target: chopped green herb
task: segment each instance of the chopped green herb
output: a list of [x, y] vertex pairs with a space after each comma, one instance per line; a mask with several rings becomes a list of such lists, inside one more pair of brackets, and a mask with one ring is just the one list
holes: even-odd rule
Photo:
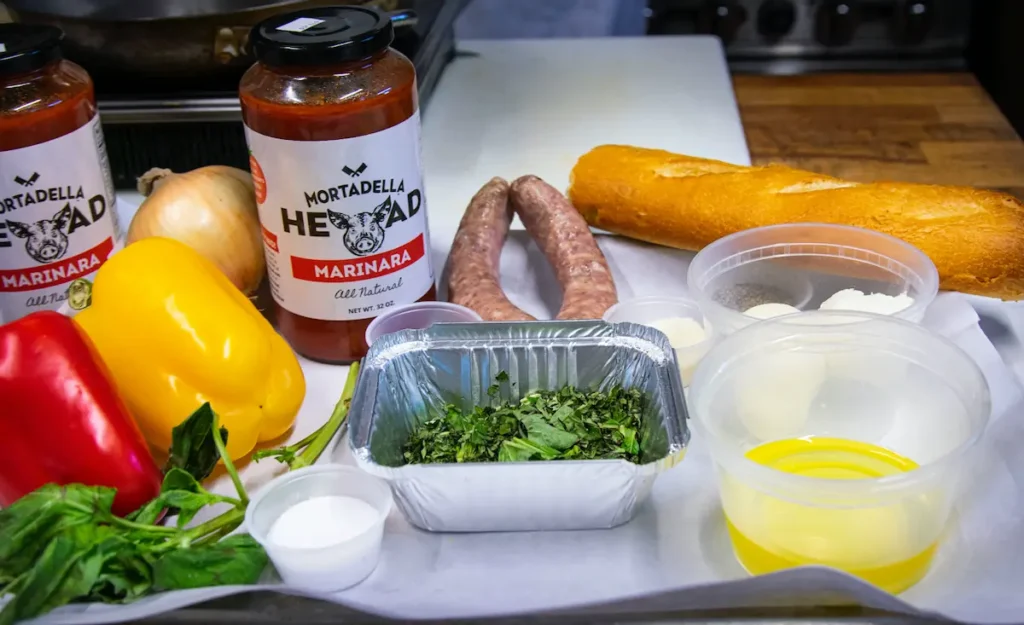
[[[639, 464], [641, 447], [640, 428], [646, 397], [640, 390], [615, 387], [607, 391], [588, 391], [566, 386], [556, 391], [538, 391], [528, 394], [518, 402], [505, 402], [497, 406], [478, 406], [468, 413], [451, 404], [446, 405], [443, 412], [431, 416], [411, 434], [403, 449], [405, 461], [412, 464], [574, 459], [622, 459]], [[508, 381], [508, 374], [502, 371], [495, 378], [499, 383]], [[498, 383], [488, 388], [489, 397], [497, 397]]]

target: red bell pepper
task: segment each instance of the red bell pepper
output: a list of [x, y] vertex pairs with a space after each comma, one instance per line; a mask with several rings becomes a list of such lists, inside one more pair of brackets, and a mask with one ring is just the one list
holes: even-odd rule
[[89, 339], [72, 320], [59, 313], [47, 311], [34, 313], [0, 328], [0, 505], [7, 506], [26, 494], [48, 483], [109, 486], [117, 489], [113, 507], [114, 514], [124, 515], [140, 507], [159, 493], [162, 475], [99, 355]]

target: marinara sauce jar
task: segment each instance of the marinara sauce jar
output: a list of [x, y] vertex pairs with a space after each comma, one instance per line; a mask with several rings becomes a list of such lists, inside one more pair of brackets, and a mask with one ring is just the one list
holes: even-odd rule
[[278, 328], [298, 353], [314, 360], [336, 363], [356, 361], [366, 354], [365, 329], [374, 317], [394, 307], [435, 298], [434, 274], [431, 263], [420, 151], [420, 129], [415, 72], [412, 62], [389, 46], [394, 36], [389, 16], [372, 7], [320, 7], [276, 16], [256, 25], [250, 37], [257, 62], [241, 79], [240, 98], [262, 228], [270, 285], [276, 306]]
[[0, 24], [0, 322], [10, 322], [37, 310], [57, 310], [66, 299], [69, 284], [77, 278], [91, 279], [119, 242], [114, 190], [90, 77], [80, 66], [61, 58], [60, 45], [63, 35], [59, 29], [44, 25]]

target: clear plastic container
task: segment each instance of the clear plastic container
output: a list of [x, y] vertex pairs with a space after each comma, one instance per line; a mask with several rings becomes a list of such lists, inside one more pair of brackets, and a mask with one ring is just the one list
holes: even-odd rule
[[751, 229], [719, 239], [697, 254], [688, 268], [688, 286], [709, 322], [719, 335], [726, 335], [759, 319], [742, 313], [755, 305], [770, 302], [788, 304], [800, 310], [817, 310], [824, 301], [839, 291], [852, 288], [867, 293], [879, 293], [892, 296], [905, 294], [914, 299], [913, 304], [893, 316], [919, 322], [938, 291], [938, 273], [933, 263], [923, 252], [903, 241], [879, 232], [848, 226], [812, 223], [794, 223]]
[[[290, 471], [271, 481], [256, 494], [246, 510], [245, 523], [248, 533], [263, 546], [282, 579], [288, 585], [313, 591], [332, 592], [343, 590], [359, 583], [371, 574], [378, 562], [382, 543], [384, 524], [392, 506], [392, 494], [386, 482], [352, 467], [337, 465], [322, 465]], [[371, 505], [379, 514], [379, 520], [365, 531], [344, 541], [315, 548], [295, 548], [279, 545], [268, 538], [274, 523], [291, 507], [310, 499], [328, 496], [345, 496], [359, 499]]]
[[602, 319], [610, 323], [631, 322], [649, 326], [665, 332], [658, 322], [675, 318], [692, 319], [703, 328], [705, 336], [702, 341], [688, 344], [679, 342], [673, 335], [667, 335], [673, 347], [684, 386], [688, 386], [698, 363], [713, 345], [714, 335], [712, 328], [705, 321], [704, 315], [695, 301], [684, 297], [672, 297], [653, 296], [632, 299], [620, 302], [607, 310]]
[[979, 438], [989, 418], [990, 402], [988, 387], [976, 363], [956, 345], [918, 325], [891, 317], [864, 313], [815, 311], [764, 321], [725, 337], [703, 360], [695, 374], [688, 401], [697, 439], [708, 445], [717, 471], [723, 508], [736, 555], [750, 573], [761, 574], [801, 565], [823, 565], [842, 569], [895, 594], [909, 588], [926, 573], [949, 520], [953, 504], [972, 473], [969, 451]]
[[367, 345], [372, 345], [375, 340], [383, 335], [409, 329], [425, 329], [436, 323], [459, 323], [478, 322], [482, 321], [481, 316], [471, 309], [460, 305], [444, 302], [420, 302], [391, 310], [375, 318], [367, 328], [365, 338]]

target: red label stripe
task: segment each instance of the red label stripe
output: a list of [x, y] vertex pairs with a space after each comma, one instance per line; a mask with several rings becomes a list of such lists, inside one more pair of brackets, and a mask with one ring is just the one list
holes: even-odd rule
[[32, 268], [0, 271], [0, 292], [14, 292], [31, 291], [66, 283], [96, 271], [107, 259], [113, 250], [113, 238], [108, 238], [91, 249], [74, 256], [52, 263]]
[[296, 279], [313, 282], [334, 283], [357, 282], [376, 278], [393, 273], [410, 266], [425, 256], [424, 236], [420, 234], [416, 238], [401, 246], [385, 252], [366, 257], [343, 260], [320, 260], [297, 257], [291, 257], [292, 274]]

